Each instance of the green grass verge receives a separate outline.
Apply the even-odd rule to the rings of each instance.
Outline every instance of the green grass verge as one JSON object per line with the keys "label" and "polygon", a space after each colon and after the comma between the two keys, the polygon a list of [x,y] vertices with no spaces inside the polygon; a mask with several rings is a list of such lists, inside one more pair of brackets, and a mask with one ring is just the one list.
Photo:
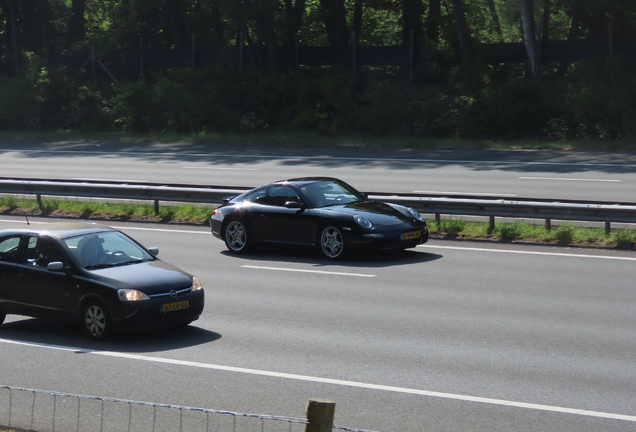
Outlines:
{"label": "green grass verge", "polygon": [[[488,232],[488,224],[483,222],[474,222],[453,218],[441,219],[438,225],[433,219],[428,221],[432,237],[463,239],[480,239],[494,241],[520,241],[567,245],[585,245],[609,247],[632,248],[636,242],[636,229],[616,229],[607,234],[603,228],[592,228],[580,227],[569,224],[559,225],[548,231],[544,225],[521,222],[516,223],[496,222],[492,232]],[[6,196],[0,198],[0,213],[16,215],[44,216],[111,221],[115,220],[207,224],[207,220],[215,207],[214,205],[205,206],[188,204],[164,206],[160,207],[158,216],[154,211],[154,206],[149,204],[113,203],[95,201],[56,199],[42,199],[40,208],[36,200]]]}
{"label": "green grass verge", "polygon": [[162,222],[176,222],[200,224],[206,223],[215,206],[201,206],[190,204],[186,204],[170,206],[163,206],[159,208],[159,213],[155,214],[154,206],[149,204],[123,203],[113,203],[89,200],[41,199],[41,206],[36,200],[28,199],[21,199],[11,196],[0,197],[0,212],[4,213],[77,218],[90,219],[119,219],[142,220]]}
{"label": "green grass verge", "polygon": [[605,228],[592,228],[576,226],[572,224],[565,224],[548,229],[543,225],[524,222],[509,223],[505,222],[495,222],[493,231],[488,233],[489,227],[487,223],[479,222],[473,222],[452,218],[443,220],[438,224],[434,221],[428,221],[432,235],[438,235],[448,238],[462,238],[485,239],[500,241],[517,241],[534,242],[548,244],[575,245],[582,245],[625,248],[633,248],[636,241],[636,229],[615,229],[606,234]]}

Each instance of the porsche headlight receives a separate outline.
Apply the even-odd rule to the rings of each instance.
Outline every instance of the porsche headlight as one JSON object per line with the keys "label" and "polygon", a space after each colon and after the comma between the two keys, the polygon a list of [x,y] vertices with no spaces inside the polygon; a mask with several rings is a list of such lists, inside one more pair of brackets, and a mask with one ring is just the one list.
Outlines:
{"label": "porsche headlight", "polygon": [[203,289],[203,287],[202,285],[196,277],[193,277],[193,282],[191,291],[199,291]]}
{"label": "porsche headlight", "polygon": [[424,219],[419,212],[409,207],[408,210],[410,215],[414,217],[416,220],[420,221],[424,221]]}
{"label": "porsche headlight", "polygon": [[118,292],[118,296],[120,300],[125,301],[134,301],[149,300],[149,297],[144,293],[137,290],[125,289],[119,289]]}
{"label": "porsche headlight", "polygon": [[366,229],[371,229],[373,228],[373,224],[370,220],[365,217],[358,215],[354,215],[354,220],[361,226]]}

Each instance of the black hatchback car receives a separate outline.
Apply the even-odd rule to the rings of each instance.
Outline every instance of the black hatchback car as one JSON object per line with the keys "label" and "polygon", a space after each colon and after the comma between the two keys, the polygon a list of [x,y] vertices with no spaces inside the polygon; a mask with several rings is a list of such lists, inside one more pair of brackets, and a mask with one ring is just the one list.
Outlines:
{"label": "black hatchback car", "polygon": [[238,196],[224,199],[224,203],[216,209],[210,220],[211,231],[214,236],[225,241],[227,248],[234,253],[243,253],[256,243],[308,245],[317,247],[324,256],[330,259],[338,259],[344,256],[347,250],[356,248],[399,249],[412,248],[427,241],[429,234],[426,222],[416,210],[396,204],[374,201],[342,180],[328,177],[310,177],[277,181],[248,191]]}
{"label": "black hatchback car", "polygon": [[204,292],[201,284],[195,277],[157,258],[158,249],[147,249],[127,235],[117,230],[103,225],[84,223],[53,223],[38,225],[25,225],[17,228],[0,230],[0,325],[8,313],[35,317],[71,319],[79,320],[88,336],[95,340],[107,338],[117,329],[139,329],[157,327],[186,325],[199,318],[204,306]]}

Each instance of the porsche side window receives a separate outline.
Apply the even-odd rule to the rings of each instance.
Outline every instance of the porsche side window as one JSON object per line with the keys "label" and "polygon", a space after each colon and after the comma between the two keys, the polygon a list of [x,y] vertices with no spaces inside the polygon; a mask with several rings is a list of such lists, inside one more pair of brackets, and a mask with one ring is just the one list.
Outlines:
{"label": "porsche side window", "polygon": [[273,205],[270,197],[268,193],[268,188],[263,188],[265,189],[260,189],[252,193],[247,195],[244,199],[244,201],[252,202],[257,204],[266,205]]}
{"label": "porsche side window", "polygon": [[294,189],[288,186],[274,186],[270,188],[270,194],[273,199],[273,205],[281,207],[284,207],[286,202],[293,201],[301,202],[301,201]]}
{"label": "porsche side window", "polygon": [[40,267],[46,267],[49,263],[58,261],[65,262],[64,255],[58,246],[52,240],[42,237],[30,237],[28,241],[26,257],[26,260],[25,264]]}
{"label": "porsche side window", "polygon": [[16,263],[18,258],[18,250],[20,239],[19,235],[11,237],[0,239],[0,261],[10,262],[11,263]]}

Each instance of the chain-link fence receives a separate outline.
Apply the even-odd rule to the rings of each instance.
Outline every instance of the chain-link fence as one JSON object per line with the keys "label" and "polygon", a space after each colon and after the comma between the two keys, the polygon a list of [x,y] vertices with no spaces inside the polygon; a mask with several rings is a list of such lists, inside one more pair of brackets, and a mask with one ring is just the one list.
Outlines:
{"label": "chain-link fence", "polygon": [[[0,386],[0,426],[43,432],[133,432],[259,432],[304,432],[310,423],[307,419],[235,412],[111,398],[90,396],[7,386]],[[335,431],[366,432],[370,431],[333,425],[331,429]]]}

